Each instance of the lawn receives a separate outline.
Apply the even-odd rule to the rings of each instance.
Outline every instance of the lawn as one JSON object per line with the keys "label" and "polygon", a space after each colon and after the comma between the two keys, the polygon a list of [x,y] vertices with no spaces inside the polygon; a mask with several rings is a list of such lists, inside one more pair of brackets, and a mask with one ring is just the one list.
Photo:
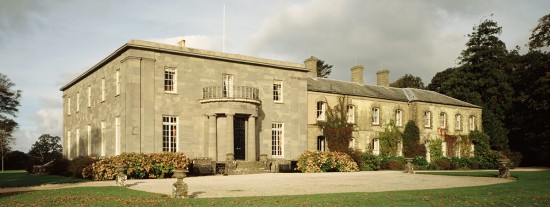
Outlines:
{"label": "lawn", "polygon": [[51,175],[29,175],[26,171],[22,170],[18,170],[16,171],[5,171],[4,173],[0,173],[0,187],[14,187],[29,186],[33,186],[47,184],[68,183],[72,183],[90,181],[90,180],[76,178],[59,176]]}
{"label": "lawn", "polygon": [[[350,193],[294,196],[259,197],[223,198],[199,199],[173,199],[163,195],[143,192],[117,187],[89,187],[6,194],[0,195],[0,206],[72,206],[77,205],[82,206],[177,206],[181,205],[190,206],[321,206],[550,206],[550,171],[538,171],[536,172],[512,172],[513,176],[519,177],[516,182],[485,186],[429,190],[406,191],[371,193]],[[470,172],[450,172],[454,174],[462,174]]]}

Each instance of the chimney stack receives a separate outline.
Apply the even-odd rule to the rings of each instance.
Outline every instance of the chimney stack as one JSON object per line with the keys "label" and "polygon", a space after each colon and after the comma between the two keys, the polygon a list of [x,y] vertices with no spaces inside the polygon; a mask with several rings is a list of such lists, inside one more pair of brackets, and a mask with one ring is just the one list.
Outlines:
{"label": "chimney stack", "polygon": [[312,56],[311,57],[305,60],[304,59],[305,68],[308,69],[309,69],[309,76],[312,77],[318,77],[317,70],[317,62],[320,60]]}
{"label": "chimney stack", "polygon": [[378,86],[382,86],[389,87],[389,71],[385,69],[385,70],[378,71],[376,74],[377,74],[377,84]]}
{"label": "chimney stack", "polygon": [[185,40],[180,40],[177,44],[181,47],[185,47]]}
{"label": "chimney stack", "polygon": [[351,68],[351,81],[359,84],[364,85],[364,66],[362,65],[358,65]]}

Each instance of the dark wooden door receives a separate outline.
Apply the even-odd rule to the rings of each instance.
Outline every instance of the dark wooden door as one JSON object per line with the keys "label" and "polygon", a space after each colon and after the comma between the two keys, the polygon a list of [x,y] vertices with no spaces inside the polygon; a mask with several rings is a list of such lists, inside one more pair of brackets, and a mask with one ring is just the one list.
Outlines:
{"label": "dark wooden door", "polygon": [[245,127],[246,123],[246,119],[242,117],[235,117],[234,120],[234,158],[237,160],[245,160],[245,135],[246,131]]}

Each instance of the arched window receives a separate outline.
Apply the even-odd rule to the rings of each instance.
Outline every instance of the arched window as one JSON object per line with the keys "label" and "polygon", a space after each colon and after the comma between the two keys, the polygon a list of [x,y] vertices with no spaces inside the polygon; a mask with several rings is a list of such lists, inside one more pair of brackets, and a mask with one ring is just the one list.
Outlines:
{"label": "arched window", "polygon": [[372,109],[372,125],[379,125],[380,123],[380,109],[376,107]]}
{"label": "arched window", "polygon": [[326,120],[325,119],[326,103],[321,101],[317,102],[317,110],[316,114],[317,120],[322,121]]}
{"label": "arched window", "polygon": [[460,114],[457,114],[455,118],[456,118],[455,123],[455,129],[457,130],[461,130],[462,128],[462,118]]}
{"label": "arched window", "polygon": [[440,124],[440,128],[445,129],[447,128],[447,117],[446,113],[442,112],[441,114],[440,112],[440,119],[439,117]]}
{"label": "arched window", "polygon": [[425,111],[424,114],[424,123],[425,121],[424,126],[427,128],[431,128],[432,124],[430,123],[432,122],[431,119],[432,118],[431,115],[431,111]]}
{"label": "arched window", "polygon": [[355,123],[355,106],[353,105],[348,105],[347,112],[347,122],[350,123]]}

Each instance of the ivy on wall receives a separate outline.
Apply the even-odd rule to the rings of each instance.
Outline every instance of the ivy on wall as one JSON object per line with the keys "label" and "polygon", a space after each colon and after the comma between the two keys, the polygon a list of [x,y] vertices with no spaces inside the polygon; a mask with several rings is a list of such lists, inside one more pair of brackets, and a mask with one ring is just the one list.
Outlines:
{"label": "ivy on wall", "polygon": [[388,124],[387,124],[385,129],[384,132],[379,132],[380,154],[383,156],[397,156],[397,154],[398,146],[402,139],[402,134],[397,128],[394,121],[393,120]]}
{"label": "ivy on wall", "polygon": [[430,142],[429,144],[430,154],[431,160],[435,160],[439,159],[443,157],[442,146],[442,139],[438,137]]}

